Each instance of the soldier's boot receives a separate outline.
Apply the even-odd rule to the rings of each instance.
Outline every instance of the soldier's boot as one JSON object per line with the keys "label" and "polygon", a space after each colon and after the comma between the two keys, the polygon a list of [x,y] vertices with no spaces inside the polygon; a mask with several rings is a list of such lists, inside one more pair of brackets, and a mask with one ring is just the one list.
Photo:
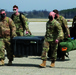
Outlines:
{"label": "soldier's boot", "polygon": [[1,59],[2,64],[4,67],[4,61],[5,60]]}
{"label": "soldier's boot", "polygon": [[15,58],[15,55],[12,56]]}
{"label": "soldier's boot", "polygon": [[0,66],[3,66],[4,65],[4,61],[5,60],[1,59],[0,64]]}
{"label": "soldier's boot", "polygon": [[0,66],[2,66],[2,62],[0,60]]}
{"label": "soldier's boot", "polygon": [[50,67],[52,68],[55,67],[55,60],[52,60],[51,63]]}
{"label": "soldier's boot", "polygon": [[12,65],[12,61],[9,61],[7,65],[10,66]]}
{"label": "soldier's boot", "polygon": [[40,63],[40,67],[45,68],[46,66],[46,60],[44,60],[43,60],[41,65]]}

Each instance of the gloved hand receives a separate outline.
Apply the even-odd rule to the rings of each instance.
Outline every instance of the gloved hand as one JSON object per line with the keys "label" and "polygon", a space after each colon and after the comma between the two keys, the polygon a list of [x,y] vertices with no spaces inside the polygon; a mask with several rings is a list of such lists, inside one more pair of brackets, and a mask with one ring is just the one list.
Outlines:
{"label": "gloved hand", "polygon": [[59,40],[57,39],[56,38],[55,43],[58,44]]}

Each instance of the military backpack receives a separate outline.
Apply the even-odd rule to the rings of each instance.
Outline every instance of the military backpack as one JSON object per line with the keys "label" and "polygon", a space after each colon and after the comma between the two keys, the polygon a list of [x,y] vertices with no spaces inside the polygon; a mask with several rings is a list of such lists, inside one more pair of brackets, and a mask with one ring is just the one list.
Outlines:
{"label": "military backpack", "polygon": [[[23,29],[24,31],[25,26],[21,15],[25,15],[22,13],[20,13],[19,18],[22,24]],[[11,18],[13,21],[14,17],[15,14],[12,14]],[[28,20],[26,18],[26,20],[28,24]]]}

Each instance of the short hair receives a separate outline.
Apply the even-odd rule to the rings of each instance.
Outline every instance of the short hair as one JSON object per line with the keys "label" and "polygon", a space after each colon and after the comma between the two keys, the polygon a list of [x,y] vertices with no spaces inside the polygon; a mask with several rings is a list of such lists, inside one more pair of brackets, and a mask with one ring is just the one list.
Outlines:
{"label": "short hair", "polygon": [[2,9],[1,8],[0,13],[3,11],[4,11],[6,10]]}
{"label": "short hair", "polygon": [[17,8],[18,10],[18,6],[14,5],[13,8]]}
{"label": "short hair", "polygon": [[57,9],[53,10],[53,12],[56,12],[54,13],[59,14],[59,12]]}

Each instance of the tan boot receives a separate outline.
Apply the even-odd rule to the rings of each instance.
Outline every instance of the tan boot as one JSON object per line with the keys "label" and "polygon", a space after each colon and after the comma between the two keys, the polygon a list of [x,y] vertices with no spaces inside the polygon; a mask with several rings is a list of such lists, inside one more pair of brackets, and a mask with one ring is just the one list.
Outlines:
{"label": "tan boot", "polygon": [[10,66],[12,65],[12,61],[9,61],[7,65]]}
{"label": "tan boot", "polygon": [[0,66],[2,66],[2,62],[0,60]]}
{"label": "tan boot", "polygon": [[55,60],[52,60],[51,63],[50,67],[53,67],[51,68],[55,67]]}
{"label": "tan boot", "polygon": [[45,68],[46,66],[46,61],[44,59],[41,65],[40,63],[40,67]]}
{"label": "tan boot", "polygon": [[4,66],[4,61],[5,60],[1,59],[0,64],[0,66]]}
{"label": "tan boot", "polygon": [[15,55],[12,56],[15,58]]}
{"label": "tan boot", "polygon": [[4,65],[4,60],[2,58],[1,63],[2,61],[2,65]]}

